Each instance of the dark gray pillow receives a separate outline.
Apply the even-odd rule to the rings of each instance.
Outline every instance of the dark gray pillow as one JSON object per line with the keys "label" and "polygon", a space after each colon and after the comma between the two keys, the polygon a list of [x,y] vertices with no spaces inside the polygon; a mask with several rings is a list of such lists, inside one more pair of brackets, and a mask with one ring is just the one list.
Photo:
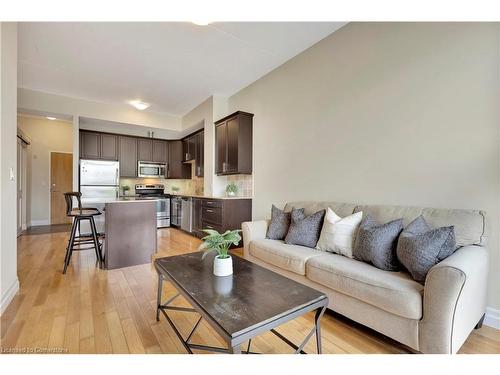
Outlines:
{"label": "dark gray pillow", "polygon": [[309,216],[305,216],[304,209],[292,209],[290,226],[287,234],[285,238],[285,243],[289,244],[298,245],[315,248],[319,238],[326,210],[321,210]]}
{"label": "dark gray pillow", "polygon": [[397,240],[399,235],[403,229],[403,220],[399,219],[383,224],[378,224],[370,215],[366,215],[360,225],[355,241],[353,252],[354,258],[371,264],[380,269],[390,271],[397,271],[400,267],[396,254]]}
{"label": "dark gray pillow", "polygon": [[423,216],[419,216],[404,229],[399,238],[397,248],[397,257],[400,262],[409,272],[416,281],[424,284],[427,273],[432,267],[452,254],[456,248],[456,244],[454,230],[454,226],[442,227],[434,229],[428,225]]}
{"label": "dark gray pillow", "polygon": [[266,238],[276,240],[283,240],[287,234],[290,224],[291,212],[285,212],[272,204],[271,221],[266,232]]}

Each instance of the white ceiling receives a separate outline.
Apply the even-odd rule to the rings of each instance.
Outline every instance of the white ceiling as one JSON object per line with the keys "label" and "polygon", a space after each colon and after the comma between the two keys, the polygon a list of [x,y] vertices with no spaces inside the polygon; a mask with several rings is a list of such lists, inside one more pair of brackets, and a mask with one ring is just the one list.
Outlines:
{"label": "white ceiling", "polygon": [[240,90],[341,27],[344,23],[323,22],[216,23],[205,26],[177,22],[151,23],[27,23],[19,23],[18,76],[19,87],[100,102],[119,104],[138,98],[151,104],[150,111],[178,115],[183,115],[213,94],[228,96]]}

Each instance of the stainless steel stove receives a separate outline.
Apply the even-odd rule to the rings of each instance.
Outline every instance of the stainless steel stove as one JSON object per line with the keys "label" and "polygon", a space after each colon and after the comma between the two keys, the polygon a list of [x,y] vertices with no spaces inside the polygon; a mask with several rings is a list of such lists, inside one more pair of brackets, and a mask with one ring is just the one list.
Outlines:
{"label": "stainless steel stove", "polygon": [[136,184],[135,189],[136,199],[153,200],[157,200],[157,227],[160,228],[166,227],[170,227],[170,196],[164,193],[164,185],[160,184],[153,184],[149,185],[141,184]]}

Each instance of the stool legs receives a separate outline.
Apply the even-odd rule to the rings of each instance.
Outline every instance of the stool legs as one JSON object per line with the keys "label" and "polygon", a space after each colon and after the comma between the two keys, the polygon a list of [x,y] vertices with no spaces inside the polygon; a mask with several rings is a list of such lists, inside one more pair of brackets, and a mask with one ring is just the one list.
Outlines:
{"label": "stool legs", "polygon": [[[93,216],[87,216],[85,217],[75,217],[73,221],[70,237],[69,239],[65,257],[64,264],[63,274],[65,274],[68,266],[70,262],[74,246],[77,244],[87,243],[88,244],[92,243],[94,248],[98,264],[101,269],[103,265],[103,260],[101,250],[101,246],[99,242],[96,225]],[[76,236],[76,232],[80,225],[80,220],[89,220],[91,235],[92,239],[84,240],[78,240],[75,245],[75,239],[82,237],[81,234],[78,236]]]}
{"label": "stool legs", "polygon": [[63,274],[65,274],[72,254],[74,243],[74,241],[76,233],[77,225],[80,221],[75,218],[73,221],[72,226],[70,237],[67,248],[66,249],[66,254],[64,264]]}

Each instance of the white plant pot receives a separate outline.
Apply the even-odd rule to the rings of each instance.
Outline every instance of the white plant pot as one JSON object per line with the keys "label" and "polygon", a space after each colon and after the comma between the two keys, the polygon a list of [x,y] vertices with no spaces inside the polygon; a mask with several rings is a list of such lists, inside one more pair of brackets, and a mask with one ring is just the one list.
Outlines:
{"label": "white plant pot", "polygon": [[226,195],[232,197],[236,195],[236,193],[232,191],[228,192],[225,192],[228,194]]}
{"label": "white plant pot", "polygon": [[232,263],[232,259],[230,255],[228,258],[219,258],[219,254],[214,258],[213,271],[214,275],[217,276],[227,276],[232,275],[233,271]]}

